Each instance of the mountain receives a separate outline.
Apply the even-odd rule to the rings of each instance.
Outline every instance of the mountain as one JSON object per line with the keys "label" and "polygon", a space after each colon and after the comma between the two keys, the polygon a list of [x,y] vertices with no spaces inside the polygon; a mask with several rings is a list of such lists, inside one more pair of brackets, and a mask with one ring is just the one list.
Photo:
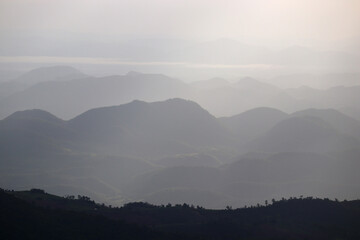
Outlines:
{"label": "mountain", "polygon": [[160,205],[165,205],[170,203],[175,205],[177,204],[181,204],[185,203],[196,206],[205,206],[211,209],[219,209],[223,208],[231,203],[231,201],[228,196],[225,196],[224,194],[216,192],[209,190],[189,188],[183,188],[168,188],[153,192],[149,194],[142,197],[143,201],[149,202],[153,204]]}
{"label": "mountain", "polygon": [[142,195],[157,192],[160,190],[167,189],[186,188],[195,189],[210,190],[214,188],[212,183],[216,183],[220,177],[219,169],[210,167],[194,167],[181,166],[177,167],[173,167],[161,169],[142,175],[137,178],[135,183],[131,189],[138,195]]}
{"label": "mountain", "polygon": [[15,93],[21,91],[22,91],[28,87],[28,85],[23,83],[12,81],[3,81],[5,82],[0,82],[0,99],[10,96]]}
{"label": "mountain", "polygon": [[300,102],[300,110],[310,108],[318,108],[323,109],[332,108],[338,110],[347,109],[348,114],[352,116],[352,111],[355,116],[359,108],[356,103],[360,100],[360,86],[356,85],[357,86],[349,86],[347,87],[343,86],[339,86],[326,89],[316,89],[307,87],[303,87],[292,89],[286,89],[285,92],[290,96]]}
{"label": "mountain", "polygon": [[[1,149],[0,154],[2,157],[2,162],[9,166],[15,163],[15,158],[19,161],[26,162],[34,156],[42,156],[45,154],[52,154],[62,152],[64,148],[70,147],[73,140],[76,140],[76,135],[72,130],[67,128],[64,121],[47,112],[40,110],[25,110],[27,111],[17,112],[0,121],[0,135]],[[13,159],[11,163],[8,158]]]}
{"label": "mountain", "polygon": [[[354,192],[358,192],[358,188],[348,189],[344,190],[349,182],[343,182],[341,183],[333,181],[331,176],[326,174],[336,168],[337,160],[332,157],[325,154],[292,152],[284,152],[282,153],[275,153],[261,156],[252,154],[248,154],[241,156],[233,163],[225,164],[221,167],[221,172],[222,178],[218,192],[232,197],[232,206],[238,206],[242,204],[249,204],[266,199],[305,195],[313,195],[331,197],[337,196],[348,197]],[[340,188],[345,188],[341,194],[335,192]]]}
{"label": "mountain", "polygon": [[342,113],[347,115],[348,116],[353,117],[351,118],[358,120],[356,121],[360,121],[360,108],[356,107],[357,106],[354,106],[350,107],[346,107],[337,109]]}
{"label": "mountain", "polygon": [[[358,197],[359,189],[356,172],[357,166],[359,140],[345,132],[357,127],[356,121],[334,110],[318,110],[310,109],[290,115],[275,109],[267,108],[257,108],[233,117],[217,119],[193,101],[180,99],[171,99],[166,101],[154,102],[134,101],[123,105],[91,109],[70,120],[63,120],[43,110],[28,110],[15,113],[0,121],[0,181],[4,187],[20,188],[29,187],[41,187],[52,193],[63,194],[78,192],[108,203],[120,203],[143,200],[164,204],[167,200],[177,204],[179,200],[188,201],[193,196],[197,196],[192,203],[217,208],[228,205],[239,206],[274,197],[295,196],[311,193],[318,196],[347,197]],[[352,128],[341,128],[344,125]]]}
{"label": "mountain", "polygon": [[64,81],[43,82],[34,85],[21,92],[16,93],[4,98],[0,102],[0,117],[5,117],[16,111],[36,108],[49,111],[62,118],[66,119],[71,118],[87,110],[98,107],[123,104],[131,101],[137,99],[150,101],[163,100],[181,95],[188,90],[188,86],[181,81],[159,74],[143,74],[134,72],[130,72],[126,75],[97,78],[86,78]]}
{"label": "mountain", "polygon": [[33,109],[31,110],[17,111],[8,117],[3,120],[5,120],[9,121],[18,119],[29,120],[33,119],[34,120],[39,120],[48,121],[61,124],[65,122],[54,115],[50,113],[40,109]]}
{"label": "mountain", "polygon": [[288,118],[288,114],[276,109],[263,107],[249,110],[234,116],[228,117],[219,118],[220,123],[227,128],[234,134],[236,135],[238,141],[244,143],[250,141],[269,130],[279,122],[284,119]]}
{"label": "mountain", "polygon": [[212,78],[208,80],[198,81],[196,81],[189,84],[192,86],[199,89],[213,89],[230,85],[231,83],[227,80],[223,78]]}
{"label": "mountain", "polygon": [[[142,199],[152,203],[165,204],[165,200],[172,204],[180,203],[181,200],[189,204],[201,204],[204,206],[214,208],[223,208],[230,202],[225,195],[218,191],[217,189],[221,175],[219,169],[210,167],[196,166],[178,166],[176,167],[170,167],[162,169],[158,169],[139,176],[135,178],[133,183],[128,185],[128,186],[124,193],[132,199]],[[190,198],[192,194],[195,198]]]}
{"label": "mountain", "polygon": [[287,112],[293,112],[311,108],[326,109],[331,108],[345,113],[350,116],[352,116],[359,120],[359,108],[356,103],[360,101],[360,87],[357,85],[338,86],[328,88],[324,87],[319,89],[305,86],[287,89],[281,89],[267,82],[248,77],[245,77],[229,83],[223,82],[222,79],[197,82],[192,85],[197,87],[190,95],[189,98],[197,102],[216,116],[232,116],[251,109],[261,107],[269,107],[278,109]]}
{"label": "mountain", "polygon": [[[5,117],[16,111],[30,109],[41,109],[51,112],[64,119],[70,119],[81,113],[93,108],[123,104],[137,99],[145,101],[158,101],[178,97],[193,100],[216,116],[231,116],[258,107],[271,107],[287,112],[292,112],[310,108],[331,108],[342,111],[351,116],[357,116],[359,108],[356,104],[360,95],[358,86],[334,87],[327,89],[317,89],[306,87],[302,87],[290,89],[282,89],[263,81],[249,77],[237,78],[230,81],[218,78],[187,84],[179,80],[159,74],[144,74],[136,72],[130,72],[126,75],[101,77],[97,78],[89,77],[75,78],[75,73],[65,76],[68,71],[62,67],[57,67],[64,75],[60,76],[54,73],[46,80],[40,73],[36,74],[31,72],[19,78],[24,80],[6,82],[0,89],[0,119]],[[41,82],[30,86],[22,84],[27,78],[31,79],[38,75]],[[61,77],[66,81],[60,81]]]}
{"label": "mountain", "polygon": [[248,145],[249,149],[267,152],[324,152],[355,148],[357,146],[359,146],[359,141],[353,137],[340,133],[333,128],[329,123],[319,118],[306,116],[304,117],[292,117],[284,120],[278,123],[265,134],[252,142]]}
{"label": "mountain", "polygon": [[86,196],[78,196],[78,198],[65,198],[49,194],[40,189],[33,189],[29,191],[0,191],[0,222],[4,228],[0,233],[0,237],[7,239],[19,239],[36,237],[36,239],[78,239],[84,237],[88,239],[197,239],[302,239],[358,239],[360,235],[357,225],[359,224],[359,201],[334,201],[327,199],[315,199],[311,197],[284,199],[279,201],[273,200],[271,204],[261,205],[232,210],[230,206],[225,210],[219,210],[205,209],[199,206],[195,207],[185,204],[156,206],[142,202],[129,203],[120,208],[102,205],[93,201]]}
{"label": "mountain", "polygon": [[[337,160],[335,165],[333,169],[327,174],[332,177],[332,181],[340,185],[345,183],[350,188],[360,181],[360,177],[356,170],[360,167],[360,162],[359,160],[360,152],[359,148],[355,148],[346,150],[343,151],[333,152],[332,155]],[[347,193],[348,197],[349,198],[353,197],[357,192],[353,190],[351,194]],[[337,192],[341,193],[348,190],[346,189],[338,189]]]}
{"label": "mountain", "polygon": [[328,123],[335,129],[340,132],[348,135],[356,137],[360,139],[360,122],[336,110],[332,109],[307,109],[305,110],[299,111],[292,114],[290,115],[295,116],[310,116],[319,118]]}
{"label": "mountain", "polygon": [[77,143],[78,136],[73,130],[66,127],[65,122],[46,112],[39,110],[30,110],[32,111],[27,111],[15,113],[0,122],[0,140],[1,144],[0,149],[0,154],[1,158],[0,163],[3,168],[27,168],[31,169],[36,168],[42,168],[46,169],[50,166],[58,165],[59,164],[49,159],[55,159],[63,154],[67,154],[80,149],[80,146],[84,143]]}
{"label": "mountain", "polygon": [[76,192],[88,195],[97,200],[102,201],[123,202],[124,198],[119,200],[120,190],[135,176],[156,168],[142,159],[120,156],[112,156],[106,153],[95,153],[90,144],[77,130],[69,127],[66,121],[62,120],[47,112],[40,110],[29,110],[15,113],[0,122],[0,182],[5,186],[14,188],[31,187],[40,187],[57,194],[68,194]]}
{"label": "mountain", "polygon": [[146,156],[149,158],[175,154],[192,153],[197,151],[196,148],[227,146],[232,140],[223,127],[218,123],[216,118],[211,115],[194,102],[180,99],[172,99],[166,101],[150,103],[139,101],[134,101],[128,104],[119,106],[94,109],[86,112],[69,121],[68,126],[81,132],[86,138],[98,143],[108,151],[118,154],[140,155],[142,157]]}
{"label": "mountain", "polygon": [[68,66],[52,66],[50,67],[43,67],[35,69],[32,70],[24,74],[13,80],[13,81],[25,83],[30,85],[42,82],[51,81],[66,81],[83,78],[88,77],[87,75],[72,67]]}
{"label": "mountain", "polygon": [[[177,239],[177,234],[172,234],[160,233],[147,227],[142,227],[116,220],[96,214],[97,215],[88,214],[85,209],[96,209],[100,208],[105,209],[105,207],[101,207],[86,198],[78,202],[71,202],[65,198],[43,193],[38,189],[38,193],[34,190],[28,194],[25,192],[19,194],[23,197],[27,195],[31,198],[45,199],[50,205],[52,209],[38,206],[7,193],[2,190],[0,194],[1,211],[0,222],[6,230],[0,232],[1,239],[53,239],[77,239],[81,238],[92,239],[165,239],[172,238]],[[56,207],[67,201],[71,206],[69,209],[64,210]],[[22,225],[18,220],[23,219]]]}
{"label": "mountain", "polygon": [[[358,198],[360,190],[356,170],[359,165],[358,160],[359,153],[354,149],[341,152],[334,152],[321,154],[308,152],[286,152],[262,154],[256,153],[250,153],[240,156],[233,162],[224,164],[218,167],[182,166],[159,168],[134,178],[134,182],[128,185],[124,193],[132,199],[141,199],[152,203],[165,204],[165,202],[176,204],[182,199],[190,204],[201,204],[206,207],[215,208],[222,208],[227,205],[240,206],[247,204],[253,204],[264,199],[287,197],[305,195],[312,195],[335,198]],[[191,199],[190,195],[197,196]]]}
{"label": "mountain", "polygon": [[360,83],[359,81],[360,73],[338,73],[316,74],[300,74],[282,75],[271,78],[270,81],[280,86],[287,88],[295,88],[305,86],[312,88],[319,89],[325,89],[338,86],[347,86],[347,87],[359,85]]}
{"label": "mountain", "polygon": [[[38,144],[40,149],[41,144],[48,145],[65,150],[105,153],[107,154],[145,157],[149,159],[170,156],[176,154],[189,154],[223,147],[227,148],[234,145],[232,136],[219,123],[213,116],[194,102],[181,99],[171,99],[166,101],[149,103],[141,101],[134,101],[130,103],[118,106],[98,108],[90,110],[68,121],[62,120],[42,110],[29,110],[14,113],[0,122],[1,140],[4,145],[20,147],[15,143],[24,141],[30,144]],[[49,148],[44,146],[43,150],[36,150],[40,153],[45,151]],[[17,153],[26,154],[22,150]],[[25,143],[22,147],[28,147]]]}
{"label": "mountain", "polygon": [[[325,154],[298,152],[284,152],[280,153],[275,153],[262,156],[258,156],[249,153],[239,157],[237,161],[223,165],[221,168],[224,172],[226,181],[231,182],[245,181],[267,183],[280,183],[278,184],[293,182],[302,182],[311,180],[314,181],[324,180],[324,175],[322,174],[331,168],[335,162],[335,158]],[[284,191],[281,195],[288,195]]]}
{"label": "mountain", "polygon": [[[231,116],[254,108],[267,106],[271,107],[276,105],[283,106],[277,103],[284,102],[277,99],[281,93],[282,90],[270,84],[262,82],[250,77],[246,77],[244,78],[236,79],[235,82],[218,86],[218,87],[199,87],[190,94],[189,98],[200,104],[202,106],[216,116]],[[202,84],[206,85],[206,81]],[[287,102],[292,102],[287,99]]]}
{"label": "mountain", "polygon": [[53,66],[51,67],[43,67],[34,69],[14,79],[10,80],[0,83],[0,97],[6,97],[10,96],[15,93],[22,91],[35,84],[43,82],[54,81],[67,81],[71,80],[85,78],[89,76],[74,68],[67,66]]}
{"label": "mountain", "polygon": [[[216,118],[211,115],[194,102],[180,99],[172,99],[167,101],[150,103],[137,101],[118,106],[92,109],[68,121],[62,120],[49,113],[42,110],[28,110],[14,113],[0,122],[0,148],[1,182],[7,186],[18,188],[22,186],[34,186],[43,187],[55,193],[78,192],[86,193],[95,198],[104,201],[124,202],[126,198],[121,192],[127,184],[131,184],[133,178],[148,171],[158,169],[160,165],[154,165],[148,162],[159,158],[170,159],[181,155],[186,156],[190,164],[198,164],[202,162],[206,165],[221,164],[216,158],[218,150],[227,153],[225,149],[231,148],[232,142],[231,136],[218,122]],[[192,161],[192,156],[199,156],[199,161]]]}
{"label": "mountain", "polygon": [[213,156],[209,154],[198,153],[194,153],[192,154],[177,154],[179,155],[165,157],[156,161],[156,164],[158,164],[165,167],[186,166],[204,166],[215,167],[220,165],[221,161],[214,156]]}
{"label": "mountain", "polygon": [[243,91],[259,92],[264,93],[268,93],[279,92],[279,88],[271,84],[259,81],[254,78],[250,77],[245,77],[241,78],[231,85],[234,87]]}

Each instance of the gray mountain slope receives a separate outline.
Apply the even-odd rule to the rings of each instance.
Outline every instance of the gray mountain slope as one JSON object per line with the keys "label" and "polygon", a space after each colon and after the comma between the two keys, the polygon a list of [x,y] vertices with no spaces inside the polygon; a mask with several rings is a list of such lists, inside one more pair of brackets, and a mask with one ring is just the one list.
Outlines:
{"label": "gray mountain slope", "polygon": [[17,92],[23,91],[29,87],[38,83],[44,82],[59,81],[66,81],[88,77],[89,76],[74,68],[67,66],[53,66],[51,67],[43,67],[34,69],[14,79],[6,81],[0,83],[0,98],[8,97]]}
{"label": "gray mountain slope", "polygon": [[234,116],[228,117],[219,118],[220,123],[227,128],[234,134],[235,134],[238,140],[242,143],[250,141],[269,130],[279,122],[284,119],[288,118],[288,114],[276,109],[263,107],[261,108],[255,108]]}
{"label": "gray mountain slope", "polygon": [[305,110],[299,111],[292,114],[290,115],[295,116],[311,116],[319,118],[325,121],[330,124],[333,128],[342,133],[353,136],[359,138],[360,138],[360,122],[336,110],[332,109],[307,109]]}
{"label": "gray mountain slope", "polygon": [[87,110],[98,107],[123,104],[136,99],[151,101],[162,100],[177,96],[186,91],[187,85],[178,80],[174,79],[158,74],[143,74],[130,72],[129,74],[120,76],[112,76],[100,78],[85,78],[68,81],[46,82],[39,83],[21,92],[16,93],[0,101],[0,117],[5,117],[16,111],[37,108],[49,111],[62,118],[67,119],[71,118]]}
{"label": "gray mountain slope", "polygon": [[292,117],[282,121],[277,124],[270,130],[262,136],[248,144],[247,146],[249,150],[254,150],[266,152],[325,152],[352,148],[359,146],[359,142],[356,138],[341,133],[336,130],[328,123],[320,118],[312,117]]}
{"label": "gray mountain slope", "polygon": [[148,103],[140,101],[134,101],[128,104],[113,107],[99,108],[88,111],[69,121],[68,124],[71,128],[75,128],[95,143],[101,141],[106,144],[99,143],[106,149],[117,154],[122,153],[133,155],[144,154],[149,157],[188,153],[196,152],[195,148],[204,148],[214,146],[227,146],[231,145],[231,135],[218,123],[216,118],[211,115],[197,104],[193,102],[180,99],[173,99],[161,102]]}
{"label": "gray mountain slope", "polygon": [[28,84],[30,85],[42,82],[51,81],[67,81],[75,79],[84,78],[89,76],[72,67],[68,66],[52,66],[50,67],[43,67],[35,69],[32,70],[24,74],[13,80],[14,81]]}

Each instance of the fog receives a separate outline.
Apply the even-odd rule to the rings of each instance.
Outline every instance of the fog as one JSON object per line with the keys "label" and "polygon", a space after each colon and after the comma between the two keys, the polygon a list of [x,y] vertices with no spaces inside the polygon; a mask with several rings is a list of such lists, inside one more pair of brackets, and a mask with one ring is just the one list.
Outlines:
{"label": "fog", "polygon": [[0,187],[17,190],[39,188],[58,195],[85,195],[104,203],[115,205],[136,201],[144,201],[156,204],[185,203],[212,208],[237,207],[285,197],[306,196],[352,199],[360,197],[360,180],[357,170],[360,166],[360,47],[360,6],[358,1],[296,1],[275,0],[271,1],[115,1],[85,1],[3,0],[0,4]]}
{"label": "fog", "polygon": [[29,70],[46,65],[72,65],[89,74],[100,76],[115,74],[124,74],[130,70],[148,73],[161,73],[187,81],[204,80],[214,77],[234,78],[248,76],[262,78],[277,83],[272,78],[282,75],[307,74],[319,75],[358,72],[360,48],[359,44],[360,10],[359,2],[355,0],[309,1],[294,0],[250,1],[186,1],[182,0],[169,2],[161,0],[147,1],[117,1],[113,0],[99,1],[46,1],[42,0],[12,1],[5,0],[0,2],[0,54],[1,70],[6,72],[8,76],[14,76],[15,72]]}
{"label": "fog", "polygon": [[304,45],[308,47],[320,47],[328,49],[336,44],[348,47],[357,43],[359,24],[359,3],[355,0],[342,1],[338,0],[319,0],[315,2],[308,0],[279,0],[265,1],[261,0],[249,1],[207,1],[203,0],[193,1],[180,0],[170,2],[163,0],[146,1],[142,0],[126,1],[104,0],[106,1],[91,0],[61,1],[51,2],[44,0],[3,0],[1,4],[1,31],[14,36],[19,35],[30,37],[38,37],[61,40],[70,44],[75,40],[81,41],[87,39],[91,42],[115,43],[133,36],[145,36],[153,38],[162,38],[206,40],[214,40],[220,38],[231,38],[258,45],[269,45],[279,47],[287,45]]}

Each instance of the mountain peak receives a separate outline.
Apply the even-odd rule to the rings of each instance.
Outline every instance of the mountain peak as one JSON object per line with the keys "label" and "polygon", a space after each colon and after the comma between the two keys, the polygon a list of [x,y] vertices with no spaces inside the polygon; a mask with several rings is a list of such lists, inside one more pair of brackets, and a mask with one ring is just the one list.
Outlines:
{"label": "mountain peak", "polygon": [[39,109],[33,109],[31,110],[17,111],[6,118],[4,118],[8,120],[11,119],[33,119],[51,121],[64,121],[58,118],[54,115],[46,111]]}
{"label": "mountain peak", "polygon": [[275,108],[267,107],[257,107],[244,112],[236,116],[245,115],[245,114],[248,115],[253,114],[259,116],[260,113],[264,118],[266,114],[278,114],[283,116],[284,118],[287,114],[286,113],[282,111]]}
{"label": "mountain peak", "polygon": [[69,80],[83,78],[88,76],[73,67],[60,65],[58,66],[54,66],[37,68],[30,71],[22,75],[18,78],[15,81],[27,83],[32,84],[47,81],[54,81]]}
{"label": "mountain peak", "polygon": [[136,76],[143,75],[143,73],[135,71],[130,71],[125,75],[128,76]]}
{"label": "mountain peak", "polygon": [[79,74],[83,74],[83,73],[76,69],[70,66],[62,65],[56,65],[58,66],[43,67],[34,69],[24,74],[23,76],[32,76],[37,75],[35,76],[42,75],[48,75],[48,74],[52,75]]}

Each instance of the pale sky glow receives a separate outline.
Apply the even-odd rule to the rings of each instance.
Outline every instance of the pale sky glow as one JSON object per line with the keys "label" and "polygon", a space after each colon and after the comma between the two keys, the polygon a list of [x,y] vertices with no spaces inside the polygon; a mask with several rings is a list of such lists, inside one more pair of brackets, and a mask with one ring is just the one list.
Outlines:
{"label": "pale sky glow", "polygon": [[291,45],[295,44],[306,45],[337,44],[335,43],[351,44],[352,39],[358,39],[360,26],[360,1],[356,0],[246,0],[199,0],[195,1],[177,0],[172,1],[164,0],[131,0],[125,1],[111,0],[0,0],[0,34],[15,34],[23,33],[40,35],[62,33],[68,33],[87,34],[106,41],[111,38],[127,35],[205,40],[221,38],[231,38],[259,44]]}
{"label": "pale sky glow", "polygon": [[96,75],[123,74],[132,70],[141,72],[162,73],[187,81],[210,78],[216,76],[251,76],[263,78],[269,78],[284,74],[310,73],[315,74],[350,72],[358,72],[360,60],[360,0],[0,0],[0,68],[12,68],[24,71],[45,65],[61,64],[75,66]]}

